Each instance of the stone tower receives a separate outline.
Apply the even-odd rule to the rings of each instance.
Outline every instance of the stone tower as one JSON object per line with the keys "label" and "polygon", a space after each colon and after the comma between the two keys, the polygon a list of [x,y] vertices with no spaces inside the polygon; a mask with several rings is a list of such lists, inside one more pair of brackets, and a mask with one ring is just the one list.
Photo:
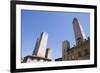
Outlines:
{"label": "stone tower", "polygon": [[84,31],[80,22],[77,18],[74,18],[72,24],[73,22],[73,26],[75,37],[76,44],[77,46],[80,41],[84,41],[86,39],[86,35],[85,35]]}
{"label": "stone tower", "polygon": [[68,40],[64,40],[62,43],[62,60],[67,60],[67,57],[66,57],[68,53],[67,52],[69,48],[70,50],[70,44]]}
{"label": "stone tower", "polygon": [[48,37],[48,33],[44,32],[43,31],[38,39],[37,38],[36,44],[34,50],[32,54],[33,55],[40,57],[45,57],[46,49]]}
{"label": "stone tower", "polygon": [[51,50],[52,49],[48,48],[46,50],[45,58],[50,59],[51,59]]}

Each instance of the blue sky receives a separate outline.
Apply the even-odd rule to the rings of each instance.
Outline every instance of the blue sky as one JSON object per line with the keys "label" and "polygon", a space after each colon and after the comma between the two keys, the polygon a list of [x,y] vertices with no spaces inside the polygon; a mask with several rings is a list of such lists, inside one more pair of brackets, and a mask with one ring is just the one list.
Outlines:
{"label": "blue sky", "polygon": [[62,56],[62,41],[64,40],[68,40],[70,43],[71,47],[75,44],[75,40],[73,28],[72,23],[74,17],[77,17],[80,21],[82,25],[85,32],[86,36],[90,36],[90,15],[89,13],[85,13],[71,12],[60,12],[44,11],[28,10],[21,10],[21,21],[22,31],[21,29],[22,36],[21,36],[22,38],[22,42],[21,46],[22,52],[22,57],[29,55],[31,55],[34,49],[37,38],[40,36],[41,32],[47,32],[48,34],[48,40],[47,47],[50,48],[51,48],[52,52],[52,58],[53,60]]}

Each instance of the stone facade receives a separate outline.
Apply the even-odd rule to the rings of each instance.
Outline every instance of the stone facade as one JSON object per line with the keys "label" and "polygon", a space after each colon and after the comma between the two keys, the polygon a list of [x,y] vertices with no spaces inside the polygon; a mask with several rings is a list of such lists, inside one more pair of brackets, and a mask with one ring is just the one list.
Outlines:
{"label": "stone facade", "polygon": [[63,60],[83,60],[90,59],[90,39],[88,37],[88,39],[84,41],[80,41],[80,43],[78,45],[71,48],[70,47],[66,48],[67,49],[63,52],[62,59]]}
{"label": "stone facade", "polygon": [[49,48],[47,48],[45,53],[45,57],[39,57],[41,56],[33,55],[25,56],[21,62],[22,63],[28,63],[41,62],[47,62],[52,61],[51,58],[51,49]]}
{"label": "stone facade", "polygon": [[29,63],[42,62],[48,62],[52,60],[50,59],[46,59],[48,58],[40,57],[31,55],[29,56],[24,57],[24,61],[23,59],[22,63]]}

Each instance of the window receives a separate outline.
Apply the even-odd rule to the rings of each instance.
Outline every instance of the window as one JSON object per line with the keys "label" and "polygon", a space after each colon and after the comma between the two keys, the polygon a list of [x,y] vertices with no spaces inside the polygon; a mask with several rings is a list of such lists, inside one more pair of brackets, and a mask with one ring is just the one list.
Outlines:
{"label": "window", "polygon": [[89,54],[89,50],[87,49],[84,50],[86,56],[87,55]]}
{"label": "window", "polygon": [[82,56],[81,52],[78,52],[78,57],[81,57]]}
{"label": "window", "polygon": [[72,54],[71,59],[74,60],[74,56]]}

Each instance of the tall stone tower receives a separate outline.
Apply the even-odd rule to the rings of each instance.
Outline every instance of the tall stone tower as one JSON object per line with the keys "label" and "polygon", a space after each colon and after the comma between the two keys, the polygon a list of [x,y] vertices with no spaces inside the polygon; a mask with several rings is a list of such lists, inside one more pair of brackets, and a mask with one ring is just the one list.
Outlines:
{"label": "tall stone tower", "polygon": [[33,55],[40,57],[43,57],[44,59],[45,56],[47,43],[48,37],[48,33],[44,32],[43,31],[38,39],[37,38],[36,44],[34,50],[32,54]]}
{"label": "tall stone tower", "polygon": [[80,22],[77,18],[74,18],[72,24],[73,22],[73,26],[75,37],[76,44],[77,46],[80,41],[84,41],[86,38],[86,36],[83,30],[82,26]]}
{"label": "tall stone tower", "polygon": [[70,44],[68,40],[64,40],[62,43],[62,60],[67,60],[68,57],[67,56],[68,52],[67,54],[68,49],[70,49]]}

